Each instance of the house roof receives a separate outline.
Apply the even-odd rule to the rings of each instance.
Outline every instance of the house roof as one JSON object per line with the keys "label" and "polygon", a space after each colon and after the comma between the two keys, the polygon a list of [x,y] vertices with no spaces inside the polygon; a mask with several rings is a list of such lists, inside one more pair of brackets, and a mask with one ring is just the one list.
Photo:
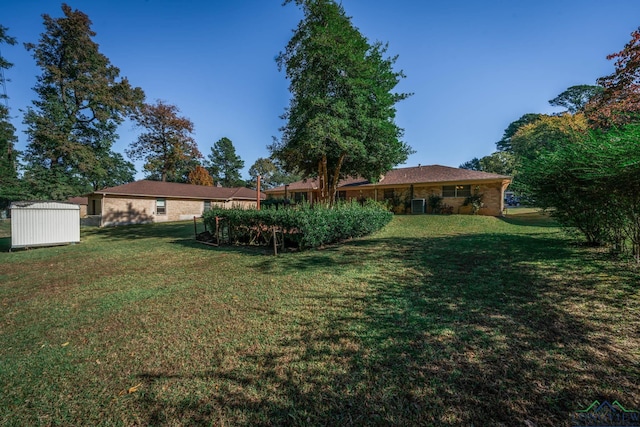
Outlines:
{"label": "house roof", "polygon": [[377,185],[389,185],[444,182],[469,181],[481,181],[511,179],[511,177],[497,174],[458,168],[439,165],[429,165],[421,166],[394,169],[385,174]]}
{"label": "house roof", "polygon": [[[414,167],[399,168],[388,171],[377,183],[372,183],[363,178],[348,178],[340,180],[338,188],[349,188],[369,186],[381,186],[404,185],[426,183],[443,183],[505,180],[506,179],[511,180],[510,176],[437,165],[422,165]],[[316,178],[289,184],[287,187],[289,191],[314,190],[318,188]],[[281,186],[266,191],[267,193],[280,192],[284,191],[285,186]]]}
{"label": "house roof", "polygon": [[[241,199],[248,200],[256,200],[256,191],[242,187],[236,187],[232,188],[208,186],[147,180],[141,180],[118,186],[103,189],[94,192],[93,194],[110,195],[137,196],[179,198],[186,198],[208,200],[237,200]],[[265,199],[266,195],[261,192],[260,199]]]}
{"label": "house roof", "polygon": [[80,205],[88,205],[88,198],[86,197],[72,197],[68,199],[67,202]]}

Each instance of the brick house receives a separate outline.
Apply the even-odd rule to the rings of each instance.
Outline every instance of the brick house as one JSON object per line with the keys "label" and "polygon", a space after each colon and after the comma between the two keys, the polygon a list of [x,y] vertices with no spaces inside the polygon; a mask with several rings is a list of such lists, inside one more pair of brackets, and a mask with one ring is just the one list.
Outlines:
{"label": "brick house", "polygon": [[[483,196],[483,207],[478,213],[483,215],[500,216],[504,208],[504,193],[512,179],[508,176],[437,165],[420,166],[393,169],[382,176],[378,182],[373,183],[361,178],[350,178],[339,181],[337,198],[345,200],[358,199],[373,199],[379,201],[387,200],[398,205],[393,208],[396,213],[420,213],[429,211],[428,200],[430,195],[437,195],[443,198],[443,203],[449,207],[452,213],[468,213],[466,208],[462,206],[466,197],[477,192]],[[290,199],[295,202],[306,200],[312,202],[318,199],[319,192],[317,179],[308,179],[264,191],[269,197]]]}
{"label": "brick house", "polygon": [[[134,182],[93,192],[87,196],[87,215],[96,219],[96,224],[102,226],[185,220],[201,216],[203,212],[212,207],[220,207],[225,208],[238,207],[248,209],[257,207],[257,191],[242,187],[229,188],[144,180]],[[259,198],[266,199],[265,195],[261,193]]]}
{"label": "brick house", "polygon": [[76,204],[80,207],[80,217],[83,218],[87,216],[87,209],[88,201],[87,197],[72,197],[67,200],[67,202],[71,203]]}

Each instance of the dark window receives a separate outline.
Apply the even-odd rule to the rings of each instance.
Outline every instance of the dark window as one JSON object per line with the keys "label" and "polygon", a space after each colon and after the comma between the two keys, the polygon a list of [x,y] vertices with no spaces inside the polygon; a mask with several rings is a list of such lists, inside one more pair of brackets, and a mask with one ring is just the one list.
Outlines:
{"label": "dark window", "polygon": [[339,200],[346,201],[347,196],[346,195],[346,191],[338,191],[337,194],[337,199]]}
{"label": "dark window", "polygon": [[166,200],[164,199],[157,199],[156,202],[156,214],[161,215],[165,215],[166,213]]}
{"label": "dark window", "polygon": [[300,203],[306,200],[307,197],[307,193],[305,192],[294,192],[294,202],[296,203]]}
{"label": "dark window", "polygon": [[383,199],[386,200],[392,200],[394,197],[394,190],[392,189],[385,189],[383,193]]}
{"label": "dark window", "polygon": [[442,197],[467,197],[471,195],[471,185],[453,185],[451,186],[443,186],[442,193]]}

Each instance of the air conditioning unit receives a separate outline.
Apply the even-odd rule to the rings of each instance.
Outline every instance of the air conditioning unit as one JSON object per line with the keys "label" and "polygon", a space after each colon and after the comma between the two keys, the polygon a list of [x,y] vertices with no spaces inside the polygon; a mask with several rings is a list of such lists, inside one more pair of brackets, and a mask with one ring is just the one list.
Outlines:
{"label": "air conditioning unit", "polygon": [[424,214],[425,212],[426,204],[426,200],[424,199],[412,199],[411,204],[411,213],[414,214]]}

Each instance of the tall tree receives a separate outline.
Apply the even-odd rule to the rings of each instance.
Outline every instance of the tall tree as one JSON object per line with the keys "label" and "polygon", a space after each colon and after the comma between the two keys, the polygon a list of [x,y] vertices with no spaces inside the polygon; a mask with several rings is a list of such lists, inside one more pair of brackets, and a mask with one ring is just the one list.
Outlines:
{"label": "tall tree", "polygon": [[37,44],[27,43],[26,48],[32,52],[37,64],[42,70],[34,89],[38,97],[28,109],[23,120],[27,127],[28,144],[25,156],[27,162],[25,176],[35,197],[50,198],[62,198],[83,193],[109,181],[114,163],[119,170],[128,166],[111,149],[117,137],[116,131],[119,124],[140,105],[144,98],[144,92],[139,88],[133,88],[126,78],[119,79],[120,72],[99,50],[97,45],[92,39],[96,34],[91,28],[91,22],[88,16],[63,4],[62,9],[64,17],[58,19],[43,14],[45,30]]}
{"label": "tall tree", "polygon": [[296,173],[288,173],[284,171],[277,161],[270,158],[258,158],[248,171],[251,178],[250,179],[249,183],[252,188],[256,188],[257,182],[257,176],[261,175],[261,187],[264,189],[268,189],[300,180],[301,176]]}
{"label": "tall tree", "polygon": [[600,95],[603,91],[603,87],[591,85],[578,85],[574,86],[571,86],[553,99],[548,101],[550,105],[562,107],[566,108],[566,111],[572,114],[583,111],[584,108],[590,100]]}
{"label": "tall tree", "polygon": [[504,131],[502,139],[496,143],[497,151],[511,151],[511,139],[516,132],[523,126],[527,124],[534,123],[539,120],[542,115],[537,113],[526,113],[514,122],[510,123],[508,127]]}
{"label": "tall tree", "polygon": [[193,169],[202,156],[192,135],[194,128],[193,124],[188,118],[178,116],[179,110],[177,106],[159,100],[154,104],[145,104],[135,116],[136,123],[145,130],[130,146],[126,153],[132,160],[145,160],[144,168],[148,173],[148,178],[174,182],[186,182],[188,171]]}
{"label": "tall tree", "polygon": [[585,109],[586,114],[593,126],[607,128],[615,125],[619,125],[637,121],[640,110],[640,27],[631,33],[631,39],[621,51],[606,56],[610,60],[615,59],[615,71],[610,75],[598,79],[597,83],[605,89],[589,103]]}
{"label": "tall tree", "polygon": [[522,163],[533,160],[539,156],[542,152],[552,152],[567,144],[574,144],[582,140],[588,131],[588,124],[584,114],[579,113],[574,115],[567,114],[560,116],[554,116],[542,115],[534,122],[525,125],[519,128],[517,132],[511,137],[511,149],[518,163]]}
{"label": "tall tree", "polygon": [[241,177],[240,171],[244,166],[244,162],[237,153],[231,139],[224,137],[214,143],[216,144],[211,148],[211,153],[208,157],[208,169],[217,185],[219,183],[224,187],[240,187],[246,184]]}
{"label": "tall tree", "polygon": [[189,173],[188,178],[188,183],[195,185],[210,186],[214,186],[213,179],[207,169],[202,166],[198,165]]}
{"label": "tall tree", "polygon": [[485,172],[505,175],[509,176],[513,176],[515,169],[515,159],[512,152],[498,151],[479,159],[475,158],[460,165],[460,169],[465,169]]}
{"label": "tall tree", "polygon": [[392,92],[404,74],[392,70],[397,57],[385,58],[387,46],[380,43],[370,44],[345,14],[344,8],[333,0],[294,0],[302,8],[304,16],[286,47],[277,58],[278,67],[285,70],[290,83],[291,101],[283,116],[287,122],[282,129],[282,139],[270,146],[273,157],[279,160],[287,171],[300,170],[305,177],[318,176],[321,200],[334,201],[339,178],[360,175],[375,181],[385,172],[406,160],[411,150],[401,139],[404,131],[395,124],[395,104],[410,95]]}
{"label": "tall tree", "polygon": [[[6,103],[6,93],[0,93],[0,209],[5,209],[8,205],[10,201],[21,198],[22,193],[19,184],[17,172],[17,163],[16,158],[17,154],[14,148],[17,138],[15,134],[16,130],[10,120],[9,108]],[[0,45],[4,44],[15,45],[17,40],[7,34],[7,28],[0,25]],[[4,77],[4,70],[11,68],[14,65],[0,55],[0,76]]]}
{"label": "tall tree", "polygon": [[480,158],[479,160],[476,156],[474,158],[459,165],[459,169],[464,169],[477,171],[481,171]]}

